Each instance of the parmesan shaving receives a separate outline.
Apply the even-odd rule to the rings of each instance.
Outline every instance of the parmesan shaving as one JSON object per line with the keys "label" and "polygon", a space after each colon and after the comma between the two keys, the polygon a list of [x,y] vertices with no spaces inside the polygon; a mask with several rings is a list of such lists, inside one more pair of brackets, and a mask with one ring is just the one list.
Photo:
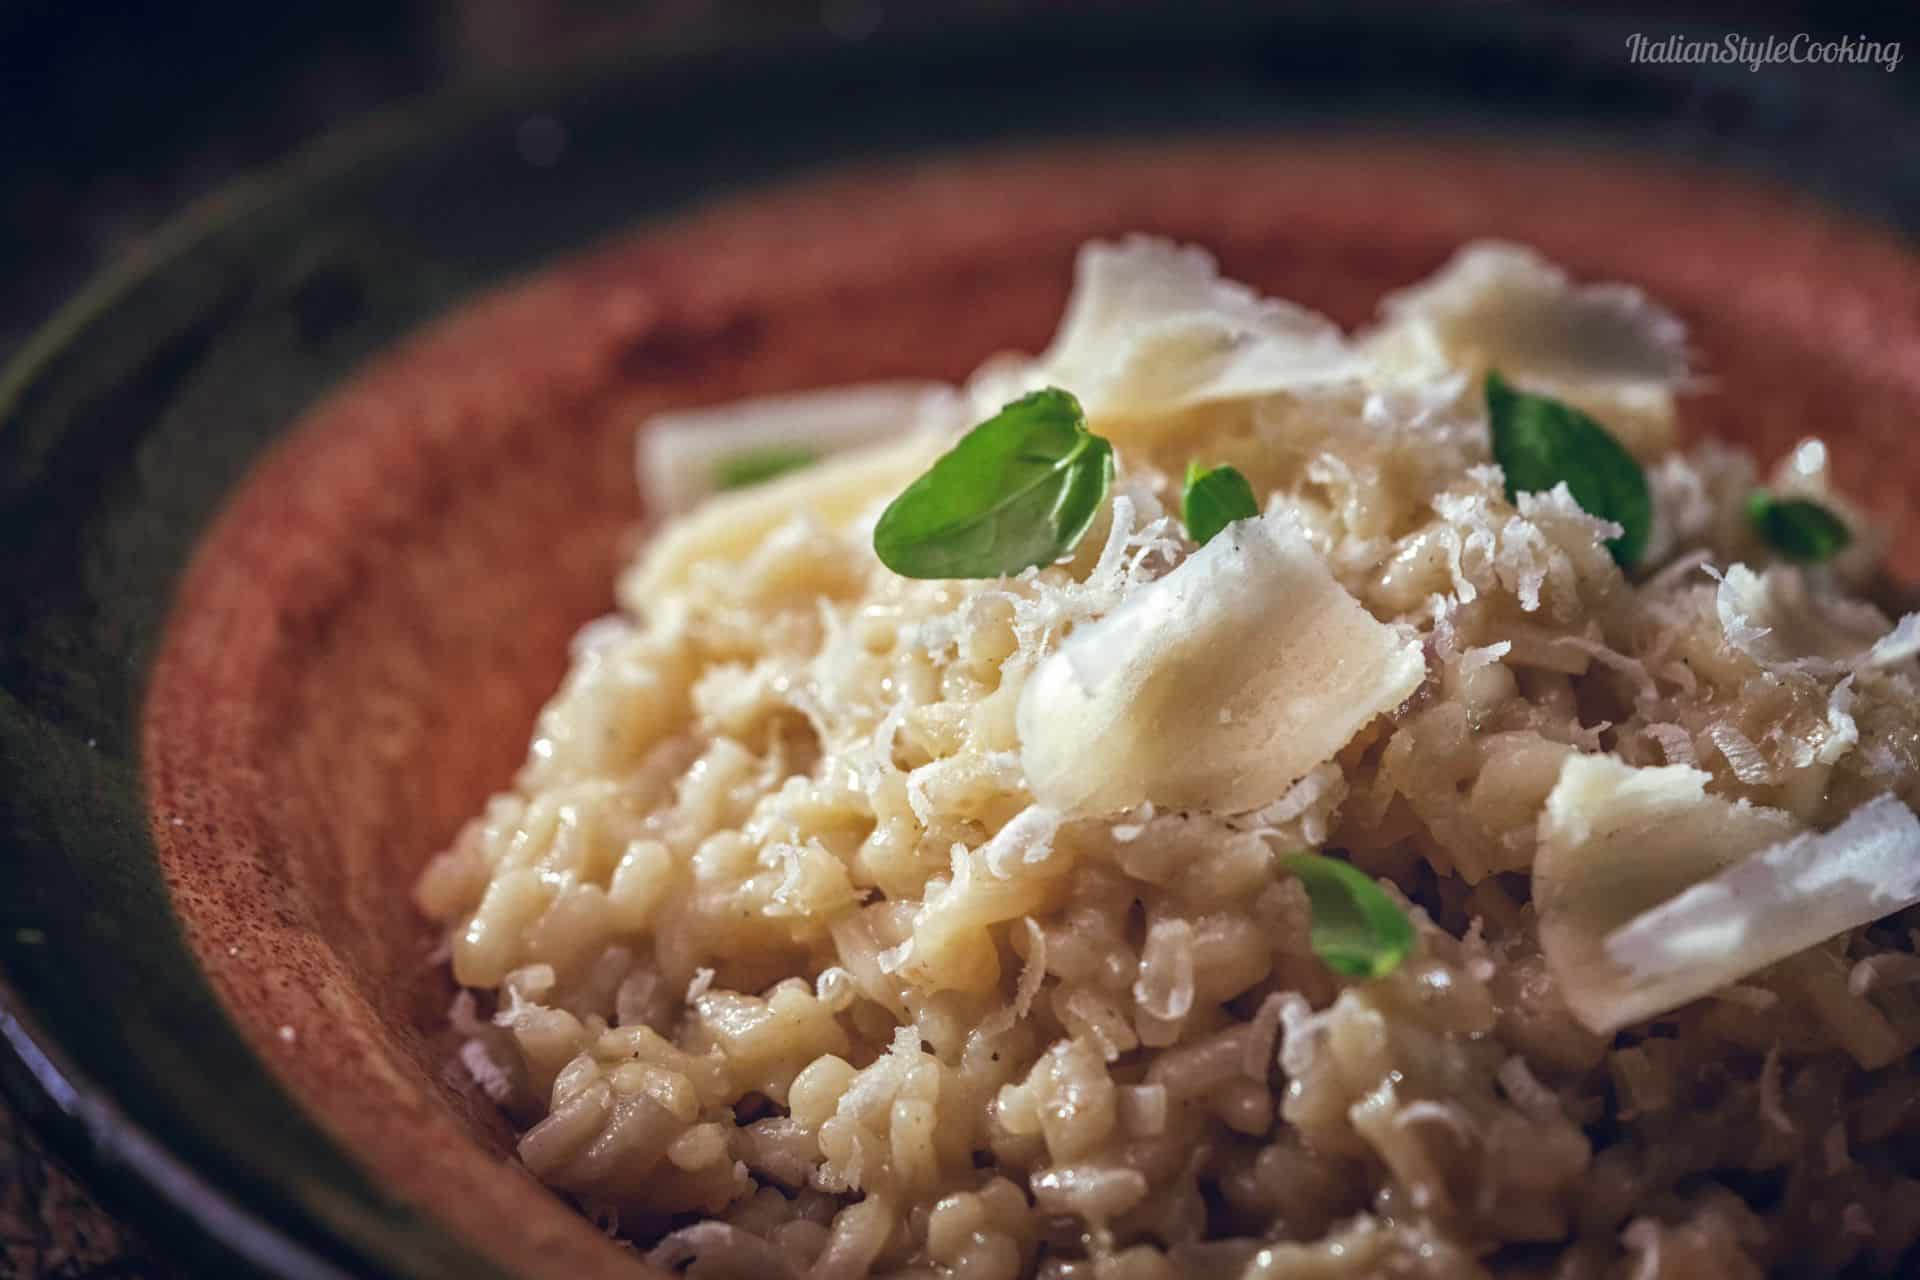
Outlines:
{"label": "parmesan shaving", "polygon": [[1328,760],[1314,767],[1275,802],[1230,825],[1243,827],[1255,835],[1297,837],[1301,843],[1317,846],[1325,842],[1331,820],[1348,793],[1348,783],[1338,764]]}
{"label": "parmesan shaving", "polygon": [[896,945],[879,950],[876,957],[877,966],[881,973],[891,976],[900,972],[912,957],[914,949],[913,938],[909,937]]}
{"label": "parmesan shaving", "polygon": [[459,1060],[475,1083],[489,1099],[497,1105],[507,1105],[514,1099],[515,1089],[511,1072],[495,1060],[486,1043],[478,1039],[470,1039],[463,1042],[458,1053]]}
{"label": "parmesan shaving", "polygon": [[718,475],[728,462],[765,449],[802,449],[820,457],[925,429],[948,432],[961,428],[967,410],[957,391],[947,384],[928,382],[884,382],[801,392],[656,415],[637,434],[638,476],[649,513],[679,516],[716,492]]}
{"label": "parmesan shaving", "polygon": [[1697,767],[1698,759],[1691,735],[1683,726],[1668,722],[1654,722],[1646,725],[1643,731],[1647,737],[1659,745],[1668,764]]}
{"label": "parmesan shaving", "polygon": [[1757,574],[1744,564],[1733,564],[1721,578],[1714,603],[1727,643],[1767,670],[1833,676],[1862,665],[1884,665],[1920,649],[1920,623],[1910,626],[1906,620],[1890,630],[1886,617],[1870,604],[1816,594],[1799,568],[1771,567]]}
{"label": "parmesan shaving", "polygon": [[761,1277],[765,1280],[793,1280],[801,1274],[774,1244],[737,1226],[718,1221],[705,1221],[671,1232],[645,1255],[647,1264],[663,1273],[674,1274],[689,1263],[701,1274]]}
{"label": "parmesan shaving", "polygon": [[984,847],[982,857],[990,874],[1000,879],[1006,879],[1015,874],[1020,866],[1043,862],[1050,856],[1061,819],[1058,812],[1040,805],[1030,806],[1012,819]]}
{"label": "parmesan shaving", "polygon": [[1141,806],[1135,814],[1123,815],[1135,820],[1113,824],[1110,829],[1110,833],[1117,844],[1128,844],[1138,839],[1145,833],[1155,816],[1155,808],[1150,802]]}
{"label": "parmesan shaving", "polygon": [[831,529],[847,528],[864,516],[874,514],[928,466],[950,443],[946,431],[913,431],[896,440],[855,450],[829,467],[802,469],[741,491],[716,494],[693,511],[663,528],[620,582],[618,592],[622,606],[643,617],[660,597],[685,586],[697,565],[742,562],[773,533],[804,513]]}
{"label": "parmesan shaving", "polygon": [[1028,942],[1028,950],[1012,1002],[991,1014],[981,1023],[980,1031],[989,1037],[999,1035],[1011,1029],[1026,1018],[1046,976],[1046,939],[1044,931],[1030,916],[1022,918]]}
{"label": "parmesan shaving", "polygon": [[1508,655],[1512,649],[1512,641],[1502,640],[1491,644],[1472,648],[1460,655],[1459,670],[1463,676],[1499,661]]}
{"label": "parmesan shaving", "polygon": [[1830,693],[1826,718],[1828,734],[1813,756],[1820,764],[1833,764],[1859,743],[1860,735],[1858,725],[1852,713],[1856,699],[1854,676],[1848,675]]}
{"label": "parmesan shaving", "polygon": [[714,968],[701,967],[696,969],[685,993],[685,1003],[692,1005],[699,1001],[706,994],[716,975]]}
{"label": "parmesan shaving", "polygon": [[1761,754],[1755,744],[1730,722],[1718,720],[1707,729],[1707,736],[1714,744],[1738,779],[1748,785],[1764,785],[1774,780],[1774,771]]}
{"label": "parmesan shaving", "polygon": [[1382,368],[1416,384],[1464,369],[1476,380],[1490,368],[1573,401],[1599,416],[1634,453],[1645,455],[1666,446],[1671,435],[1672,391],[1686,379],[1688,363],[1684,325],[1638,290],[1622,284],[1572,285],[1567,274],[1530,249],[1495,241],[1468,245],[1432,278],[1384,300],[1384,323],[1364,342]]}
{"label": "parmesan shaving", "polygon": [[1425,676],[1420,644],[1375,620],[1338,584],[1288,516],[1277,513],[1236,524],[1165,576],[1138,590],[1113,613],[1075,633],[1034,672],[1022,694],[1017,717],[1022,762],[1035,799],[1067,812],[1116,814],[1150,801],[1160,807],[1243,813],[1273,802],[1317,765],[1331,758],[1364,724],[1408,699]]}
{"label": "parmesan shaving", "polygon": [[[1784,814],[1707,794],[1708,774],[1680,765],[1634,769],[1609,756],[1568,757],[1545,806],[1533,868],[1542,952],[1571,1009],[1588,1028],[1605,1033],[1634,1019],[1619,1016],[1624,996],[1603,960],[1611,931],[1749,855],[1794,833],[1793,823]],[[1647,1009],[1648,1015],[1674,1006]]]}
{"label": "parmesan shaving", "polygon": [[1894,665],[1920,655],[1920,613],[1909,613],[1901,618],[1896,626],[1875,643],[1865,659],[1865,666],[1882,667]]}
{"label": "parmesan shaving", "polygon": [[1603,953],[1607,969],[1600,982],[1610,989],[1598,1004],[1606,1013],[1588,1025],[1609,1030],[1667,1010],[1839,934],[1920,902],[1920,819],[1896,797],[1884,795],[1863,806],[1830,832],[1803,834],[1764,849],[1635,918],[1605,937]]}
{"label": "parmesan shaving", "polygon": [[1024,393],[1050,384],[1071,388],[1100,430],[1120,444],[1128,438],[1125,422],[1154,414],[1162,420],[1179,409],[1208,403],[1307,391],[1359,380],[1366,366],[1332,321],[1293,304],[1261,296],[1242,285],[1220,278],[1214,258],[1203,250],[1136,235],[1117,243],[1092,242],[1080,250],[1073,289],[1058,333],[1046,352],[1030,363],[1004,361],[988,367],[969,389],[976,414],[985,415]]}

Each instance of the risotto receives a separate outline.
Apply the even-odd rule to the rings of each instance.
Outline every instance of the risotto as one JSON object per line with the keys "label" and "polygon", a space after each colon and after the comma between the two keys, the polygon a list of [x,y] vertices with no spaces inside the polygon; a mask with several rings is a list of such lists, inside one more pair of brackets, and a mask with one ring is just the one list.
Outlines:
{"label": "risotto", "polygon": [[995,358],[965,386],[879,384],[670,415],[640,433],[640,481],[660,522],[618,584],[619,613],[586,626],[519,773],[426,869],[417,900],[449,929],[464,1064],[518,1125],[523,1164],[665,1267],[700,1277],[1123,1280],[1485,1275],[1655,1278],[1894,1273],[1920,1238],[1920,820],[1920,617],[1882,612],[1877,535],[1828,484],[1825,449],[1810,438],[1763,479],[1740,451],[1674,444],[1675,396],[1691,390],[1681,325],[1630,287],[1578,284],[1522,247],[1474,244],[1359,334],[1221,279],[1204,252],[1140,238],[1085,248],[1059,335],[1041,356]]}

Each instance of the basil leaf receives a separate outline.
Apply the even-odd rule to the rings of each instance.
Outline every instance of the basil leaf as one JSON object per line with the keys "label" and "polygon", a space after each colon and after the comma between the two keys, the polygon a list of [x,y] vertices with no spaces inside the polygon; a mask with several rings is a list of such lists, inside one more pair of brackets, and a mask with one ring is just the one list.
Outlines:
{"label": "basil leaf", "polygon": [[714,482],[716,490],[726,491],[754,486],[791,471],[810,465],[819,459],[817,452],[802,446],[772,445],[740,452],[722,459],[715,467]]}
{"label": "basil leaf", "polygon": [[1371,877],[1342,861],[1308,852],[1284,856],[1281,863],[1301,879],[1308,893],[1312,911],[1310,943],[1315,955],[1333,971],[1351,977],[1377,978],[1390,974],[1413,948],[1417,937],[1407,916]]}
{"label": "basil leaf", "polygon": [[882,562],[902,576],[925,579],[998,577],[1055,561],[1072,549],[1090,526],[1113,481],[1114,461],[1110,443],[1088,431],[1079,401],[1063,390],[1047,388],[1017,400],[971,431],[887,507],[876,526],[872,544]]}
{"label": "basil leaf", "polygon": [[1504,472],[1507,498],[1512,502],[1522,493],[1548,491],[1564,481],[1578,504],[1591,515],[1619,524],[1625,532],[1607,543],[1614,558],[1624,569],[1636,563],[1644,550],[1652,524],[1652,500],[1642,468],[1606,429],[1586,414],[1553,398],[1515,391],[1495,372],[1489,371],[1485,385],[1494,456]]}
{"label": "basil leaf", "polygon": [[1827,560],[1850,544],[1852,536],[1846,524],[1828,508],[1812,500],[1793,498],[1776,498],[1764,491],[1755,491],[1747,500],[1747,515],[1757,533],[1771,546],[1791,559],[1809,563]]}
{"label": "basil leaf", "polygon": [[1249,482],[1236,468],[1226,465],[1207,470],[1190,461],[1187,469],[1181,507],[1182,518],[1192,538],[1203,546],[1229,524],[1260,515],[1260,508]]}

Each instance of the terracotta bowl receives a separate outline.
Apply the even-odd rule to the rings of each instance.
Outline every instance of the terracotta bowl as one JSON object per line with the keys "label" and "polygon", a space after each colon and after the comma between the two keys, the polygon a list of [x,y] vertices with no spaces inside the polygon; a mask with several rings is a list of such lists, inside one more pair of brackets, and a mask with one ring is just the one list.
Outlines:
{"label": "terracotta bowl", "polygon": [[[1499,235],[1535,245],[1582,277],[1634,281],[1687,319],[1713,389],[1687,401],[1686,429],[1736,439],[1771,461],[1808,433],[1831,441],[1840,477],[1893,530],[1899,571],[1920,575],[1913,492],[1920,479],[1920,258],[1904,240],[1767,183],[1613,150],[1374,132],[1315,142],[1268,132],[1005,144],[985,151],[851,162],[687,205],[598,246],[450,303],[474,279],[414,291],[382,318],[382,273],[433,269],[390,241],[369,261],[346,227],[325,247],[267,226],[247,254],[284,248],[291,264],[265,291],[202,260],[179,330],[109,376],[146,393],[147,422],[121,424],[89,403],[72,369],[31,370],[21,422],[56,424],[21,444],[10,473],[39,539],[23,547],[24,638],[8,653],[7,751],[31,776],[7,826],[46,873],[1,909],[21,1059],[42,1081],[87,1082],[68,1115],[252,1263],[292,1274],[643,1275],[641,1264],[514,1165],[509,1128],[454,1063],[444,1016],[453,990],[409,890],[421,866],[517,767],[535,710],[557,682],[573,629],[611,606],[611,580],[643,520],[632,470],[634,429],[653,410],[885,376],[959,377],[992,350],[1041,344],[1059,312],[1075,247],[1089,237],[1144,230],[1209,246],[1234,275],[1353,323],[1470,238]],[[213,342],[240,323],[299,331],[322,356],[244,391],[248,340]],[[56,495],[90,483],[107,497],[65,522]],[[197,402],[195,377],[233,361],[217,399]],[[355,348],[327,349],[343,314]],[[542,224],[540,244],[567,244],[569,230]],[[205,980],[176,989],[183,955]],[[431,174],[406,199],[435,198]]]}

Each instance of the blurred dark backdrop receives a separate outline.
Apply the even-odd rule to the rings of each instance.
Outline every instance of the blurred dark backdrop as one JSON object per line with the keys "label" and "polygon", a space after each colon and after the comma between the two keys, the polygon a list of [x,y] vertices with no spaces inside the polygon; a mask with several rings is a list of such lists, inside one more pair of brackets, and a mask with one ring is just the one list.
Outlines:
{"label": "blurred dark backdrop", "polygon": [[[790,44],[798,57],[819,44],[862,40],[903,28],[943,30],[1102,9],[1122,14],[1153,6],[1124,0],[978,0],[966,4],[861,0],[336,0],[323,4],[264,5],[216,0],[161,4],[131,0],[0,0],[0,359],[84,279],[185,203],[235,175],[264,170],[305,142],[359,118],[442,90],[469,91],[616,46],[660,55],[744,43]],[[1793,128],[1831,131],[1836,147],[1869,148],[1884,99],[1920,102],[1919,5],[1860,3],[1684,3],[1656,8],[1623,4],[1550,7],[1513,0],[1461,9],[1475,21],[1550,24],[1568,8],[1582,12],[1604,31],[1846,35],[1902,41],[1906,62],[1892,74],[1875,67],[1769,68],[1739,90],[1803,79],[1832,87],[1833,111]],[[1663,68],[1673,125],[1708,136],[1744,125],[1726,87],[1743,69]],[[1388,23],[1406,7],[1365,3]],[[1898,176],[1920,191],[1920,174]]]}

